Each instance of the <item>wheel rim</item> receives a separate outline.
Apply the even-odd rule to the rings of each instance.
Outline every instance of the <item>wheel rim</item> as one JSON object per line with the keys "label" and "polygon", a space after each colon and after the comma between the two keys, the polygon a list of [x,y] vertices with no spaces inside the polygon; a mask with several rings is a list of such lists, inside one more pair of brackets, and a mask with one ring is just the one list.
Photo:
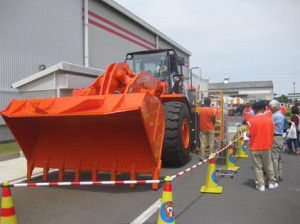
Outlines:
{"label": "wheel rim", "polygon": [[184,119],[182,123],[182,142],[185,150],[186,149],[187,149],[189,145],[190,137],[189,123],[187,119]]}

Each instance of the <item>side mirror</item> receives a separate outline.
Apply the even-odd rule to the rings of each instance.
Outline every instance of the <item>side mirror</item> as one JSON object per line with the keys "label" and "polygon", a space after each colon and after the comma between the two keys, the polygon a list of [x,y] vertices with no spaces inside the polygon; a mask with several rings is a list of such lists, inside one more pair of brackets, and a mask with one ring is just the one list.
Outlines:
{"label": "side mirror", "polygon": [[179,55],[177,61],[178,59],[178,65],[180,66],[184,66],[185,62],[184,57],[180,56]]}

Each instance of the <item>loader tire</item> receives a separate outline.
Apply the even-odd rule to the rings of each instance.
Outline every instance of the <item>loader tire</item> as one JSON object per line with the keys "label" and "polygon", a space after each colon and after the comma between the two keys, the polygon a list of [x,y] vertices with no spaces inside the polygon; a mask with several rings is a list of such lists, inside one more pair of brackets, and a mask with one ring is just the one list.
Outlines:
{"label": "loader tire", "polygon": [[192,138],[191,123],[190,125],[191,117],[190,112],[185,104],[177,101],[171,101],[163,104],[164,109],[166,118],[166,124],[163,145],[162,156],[163,166],[180,166],[184,165],[189,162],[190,157],[189,155],[191,150]]}

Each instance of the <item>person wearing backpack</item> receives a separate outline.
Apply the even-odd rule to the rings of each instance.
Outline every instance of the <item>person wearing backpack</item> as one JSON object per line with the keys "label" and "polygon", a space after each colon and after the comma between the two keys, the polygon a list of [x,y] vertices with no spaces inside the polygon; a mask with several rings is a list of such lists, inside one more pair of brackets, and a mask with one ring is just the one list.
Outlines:
{"label": "person wearing backpack", "polygon": [[292,112],[291,118],[291,122],[294,122],[296,127],[297,133],[297,139],[294,140],[295,152],[296,155],[300,155],[300,148],[299,150],[300,144],[299,140],[300,126],[300,121],[299,110],[297,106],[295,105],[291,107],[291,114]]}

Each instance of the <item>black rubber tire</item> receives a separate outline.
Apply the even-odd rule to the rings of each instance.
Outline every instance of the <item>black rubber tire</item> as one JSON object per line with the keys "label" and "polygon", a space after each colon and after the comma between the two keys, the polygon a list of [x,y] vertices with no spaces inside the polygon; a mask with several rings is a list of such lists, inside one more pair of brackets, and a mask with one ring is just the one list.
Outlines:
{"label": "black rubber tire", "polygon": [[[162,161],[164,166],[181,166],[186,164],[190,160],[190,156],[192,141],[191,118],[190,112],[185,104],[177,101],[171,101],[169,102],[163,103],[163,107],[165,112],[166,118],[166,124],[163,144],[162,155]],[[188,147],[185,149],[182,142],[182,133],[181,126],[182,128],[182,123],[185,118],[189,121],[190,138]]]}

